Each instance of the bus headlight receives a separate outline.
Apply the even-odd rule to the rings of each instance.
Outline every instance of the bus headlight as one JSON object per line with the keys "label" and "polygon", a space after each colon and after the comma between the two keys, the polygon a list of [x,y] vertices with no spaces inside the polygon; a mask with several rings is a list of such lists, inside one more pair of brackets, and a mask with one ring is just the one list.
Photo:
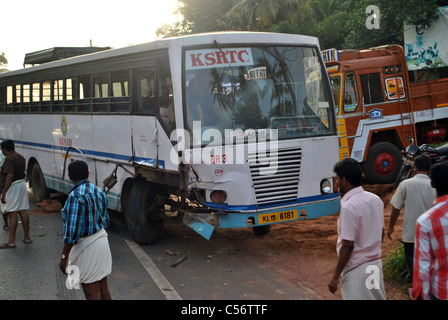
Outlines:
{"label": "bus headlight", "polygon": [[221,204],[225,202],[227,197],[226,193],[224,191],[220,190],[215,190],[211,192],[210,197],[212,202],[216,204]]}
{"label": "bus headlight", "polygon": [[328,194],[331,190],[331,184],[329,180],[327,179],[323,179],[320,184],[320,189],[322,194]]}

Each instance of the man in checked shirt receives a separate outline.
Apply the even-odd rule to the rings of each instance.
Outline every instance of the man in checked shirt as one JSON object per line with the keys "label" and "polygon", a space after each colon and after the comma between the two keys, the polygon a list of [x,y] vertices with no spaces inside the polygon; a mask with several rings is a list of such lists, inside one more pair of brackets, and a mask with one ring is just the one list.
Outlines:
{"label": "man in checked shirt", "polygon": [[410,294],[413,299],[419,299],[448,300],[448,295],[447,291],[448,287],[448,162],[442,162],[432,166],[430,174],[432,186],[436,189],[437,194],[437,198],[432,207],[418,218],[416,225],[416,235],[414,261],[413,288],[410,290]]}
{"label": "man in checked shirt", "polygon": [[105,230],[109,224],[109,215],[107,209],[107,196],[101,189],[89,182],[88,178],[89,174],[87,163],[78,160],[70,163],[68,167],[68,175],[74,186],[71,190],[69,195],[61,212],[64,223],[64,245],[59,266],[63,273],[69,274],[66,283],[68,289],[77,288],[81,284],[87,300],[110,300],[111,296],[108,289],[107,276],[111,273],[112,265],[111,253],[108,240],[108,236]]}

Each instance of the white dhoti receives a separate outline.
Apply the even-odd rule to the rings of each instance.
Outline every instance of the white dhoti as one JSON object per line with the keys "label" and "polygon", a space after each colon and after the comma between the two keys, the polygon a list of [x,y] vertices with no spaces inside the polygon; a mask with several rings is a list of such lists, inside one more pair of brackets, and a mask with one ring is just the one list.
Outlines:
{"label": "white dhoti", "polygon": [[384,285],[384,281],[382,269],[382,262],[380,258],[376,260],[367,262],[356,267],[342,274],[341,281],[341,293],[344,300],[386,300],[386,295]]}
{"label": "white dhoti", "polygon": [[2,212],[7,213],[12,212],[16,212],[22,210],[29,210],[29,202],[27,188],[25,180],[21,179],[23,180],[18,180],[13,182],[8,190],[5,195],[6,203],[2,204]]}
{"label": "white dhoti", "polygon": [[105,230],[101,229],[100,231],[90,236],[78,240],[77,244],[74,245],[71,250],[69,256],[68,266],[76,266],[79,270],[79,283],[91,283],[99,281],[111,273],[112,267],[112,258],[108,240],[108,236]]}

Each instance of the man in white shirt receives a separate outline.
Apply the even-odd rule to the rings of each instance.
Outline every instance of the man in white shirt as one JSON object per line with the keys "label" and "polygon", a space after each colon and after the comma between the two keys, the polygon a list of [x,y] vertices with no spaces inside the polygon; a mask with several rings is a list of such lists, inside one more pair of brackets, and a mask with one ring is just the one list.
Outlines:
{"label": "man in white shirt", "polygon": [[392,208],[389,225],[387,233],[388,238],[392,240],[391,234],[393,233],[396,222],[402,208],[403,210],[403,227],[402,238],[407,265],[412,279],[413,271],[414,242],[416,221],[420,215],[429,209],[436,199],[436,191],[431,185],[429,174],[432,162],[428,156],[420,156],[415,159],[414,166],[416,171],[416,175],[410,179],[405,180],[400,183],[395,193],[390,202]]}
{"label": "man in white shirt", "polygon": [[338,220],[338,239],[337,244],[338,260],[333,277],[328,285],[330,292],[335,293],[338,286],[339,278],[341,278],[341,292],[344,300],[386,299],[382,269],[381,254],[381,245],[384,233],[384,205],[381,199],[376,195],[366,191],[361,187],[362,171],[360,164],[356,160],[348,158],[338,162],[333,169],[338,177],[338,186],[342,195],[340,216]]}

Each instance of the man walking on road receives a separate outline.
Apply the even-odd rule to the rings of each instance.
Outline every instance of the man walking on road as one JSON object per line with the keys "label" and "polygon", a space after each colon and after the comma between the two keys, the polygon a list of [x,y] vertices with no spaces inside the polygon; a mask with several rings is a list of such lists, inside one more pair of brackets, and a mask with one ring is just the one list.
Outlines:
{"label": "man walking on road", "polygon": [[[29,201],[25,178],[25,170],[26,162],[23,156],[15,151],[15,143],[11,140],[6,140],[1,143],[1,148],[2,152],[6,157],[0,172],[0,176],[2,189],[1,194],[1,200],[4,211],[8,214],[9,220],[9,237],[8,242],[0,245],[0,249],[16,248],[15,239],[18,221],[17,213],[19,214],[21,219],[24,232],[24,238],[21,240],[26,244],[30,244],[32,242],[29,236],[29,218],[27,211],[29,208]],[[5,219],[5,227],[7,222]]]}
{"label": "man walking on road", "polygon": [[62,210],[62,217],[64,221],[64,245],[59,266],[66,275],[67,271],[76,269],[80,272],[74,272],[73,276],[80,276],[73,281],[81,283],[87,300],[110,300],[111,296],[108,289],[107,278],[112,269],[112,259],[107,234],[105,230],[109,224],[109,217],[107,209],[107,196],[101,189],[89,182],[88,178],[89,174],[87,163],[81,161],[74,161],[68,165],[68,176],[74,185]]}
{"label": "man walking on road", "polygon": [[428,175],[433,161],[428,156],[420,156],[415,159],[414,165],[417,174],[410,179],[405,180],[400,183],[390,202],[392,206],[389,227],[387,233],[388,238],[392,240],[391,236],[394,230],[395,225],[401,209],[403,208],[403,226],[402,239],[409,272],[412,280],[413,270],[414,242],[415,234],[415,224],[419,216],[429,209],[436,199],[436,190],[431,186],[431,182]]}
{"label": "man walking on road", "polygon": [[338,255],[338,260],[333,277],[328,285],[330,292],[335,293],[338,287],[339,278],[341,277],[341,292],[344,300],[382,300],[386,299],[382,269],[381,254],[381,245],[384,234],[384,205],[381,199],[374,194],[366,191],[361,187],[362,171],[360,164],[355,159],[347,158],[335,164],[334,170],[338,178],[338,186],[342,195],[340,215],[337,223],[338,233],[337,249]]}

